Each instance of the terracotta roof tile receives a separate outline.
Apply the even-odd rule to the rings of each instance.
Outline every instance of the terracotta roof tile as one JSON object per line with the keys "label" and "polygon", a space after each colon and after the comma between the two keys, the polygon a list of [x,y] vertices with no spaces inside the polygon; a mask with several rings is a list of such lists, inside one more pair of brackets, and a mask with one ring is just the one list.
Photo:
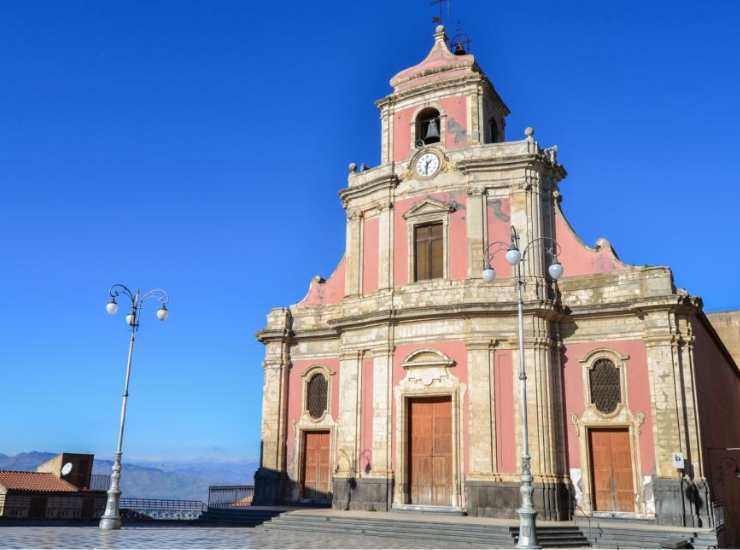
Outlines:
{"label": "terracotta roof tile", "polygon": [[77,492],[78,488],[71,484],[58,478],[50,473],[29,472],[17,471],[6,471],[0,470],[0,486],[4,487],[9,490],[33,491],[48,492]]}

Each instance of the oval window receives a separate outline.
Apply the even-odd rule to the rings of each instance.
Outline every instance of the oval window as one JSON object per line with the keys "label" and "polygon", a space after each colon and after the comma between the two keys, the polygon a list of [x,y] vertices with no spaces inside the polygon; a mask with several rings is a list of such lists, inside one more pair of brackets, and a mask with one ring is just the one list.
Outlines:
{"label": "oval window", "polygon": [[327,406],[328,383],[326,378],[323,374],[317,373],[311,377],[307,384],[307,409],[311,417],[315,419],[321,418],[325,413]]}
{"label": "oval window", "polygon": [[621,400],[620,376],[618,368],[608,359],[598,359],[589,372],[589,380],[591,395],[591,400],[599,412],[607,414],[613,412],[617,407]]}

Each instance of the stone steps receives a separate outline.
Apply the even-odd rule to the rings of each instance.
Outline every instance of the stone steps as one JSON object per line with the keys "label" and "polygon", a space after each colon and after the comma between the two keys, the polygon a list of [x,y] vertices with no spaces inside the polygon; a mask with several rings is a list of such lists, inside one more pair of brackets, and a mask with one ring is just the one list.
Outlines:
{"label": "stone steps", "polygon": [[219,508],[211,509],[199,516],[198,523],[202,525],[234,526],[247,527],[254,527],[260,525],[282,513],[281,511],[271,510],[249,509],[250,508],[240,509]]}
{"label": "stone steps", "polygon": [[[380,519],[299,514],[285,514],[269,521],[261,527],[266,530],[291,530],[305,532],[345,534],[356,534],[422,541],[427,540],[431,541],[469,544],[473,547],[512,547],[515,541],[510,528],[505,526],[445,522],[444,520],[431,522],[400,519]],[[588,541],[576,527],[570,526],[543,528],[541,544],[545,547],[556,547],[567,548],[588,546]],[[538,527],[538,536],[541,531]]]}
{"label": "stone steps", "polygon": [[[565,526],[537,526],[537,543],[544,548],[580,548],[590,546],[590,542],[577,526],[563,525]],[[510,527],[509,529],[512,539],[516,542],[518,541],[519,527]]]}
{"label": "stone steps", "polygon": [[601,527],[593,526],[590,531],[584,527],[583,531],[591,542],[592,546],[600,548],[660,548],[664,545],[681,540],[687,540],[695,548],[703,548],[716,547],[717,543],[716,537],[712,531],[708,530],[697,531],[644,529],[629,527]]}

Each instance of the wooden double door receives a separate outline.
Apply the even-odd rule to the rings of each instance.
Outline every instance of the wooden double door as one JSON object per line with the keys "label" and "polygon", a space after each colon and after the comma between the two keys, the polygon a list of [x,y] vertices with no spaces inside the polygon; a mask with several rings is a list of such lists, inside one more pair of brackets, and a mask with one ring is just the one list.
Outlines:
{"label": "wooden double door", "polygon": [[408,449],[409,495],[411,504],[432,505],[452,505],[453,471],[452,432],[452,405],[450,396],[439,397],[409,400],[408,409]]}
{"label": "wooden double door", "polygon": [[303,443],[303,475],[302,498],[324,503],[330,499],[331,474],[330,469],[330,431],[304,432]]}
{"label": "wooden double door", "polygon": [[628,429],[590,429],[589,434],[589,440],[591,464],[591,474],[594,510],[601,511],[634,512],[635,508],[632,456]]}

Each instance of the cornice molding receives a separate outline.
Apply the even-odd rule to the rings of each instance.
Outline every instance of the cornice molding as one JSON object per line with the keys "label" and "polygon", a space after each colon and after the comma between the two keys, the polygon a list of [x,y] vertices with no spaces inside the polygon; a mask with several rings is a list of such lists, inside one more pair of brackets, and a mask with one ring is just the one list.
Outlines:
{"label": "cornice molding", "polygon": [[392,190],[396,188],[400,182],[399,177],[395,174],[384,174],[363,183],[354,186],[350,186],[339,191],[339,197],[345,207],[345,209],[350,201],[359,198],[384,190]]}

